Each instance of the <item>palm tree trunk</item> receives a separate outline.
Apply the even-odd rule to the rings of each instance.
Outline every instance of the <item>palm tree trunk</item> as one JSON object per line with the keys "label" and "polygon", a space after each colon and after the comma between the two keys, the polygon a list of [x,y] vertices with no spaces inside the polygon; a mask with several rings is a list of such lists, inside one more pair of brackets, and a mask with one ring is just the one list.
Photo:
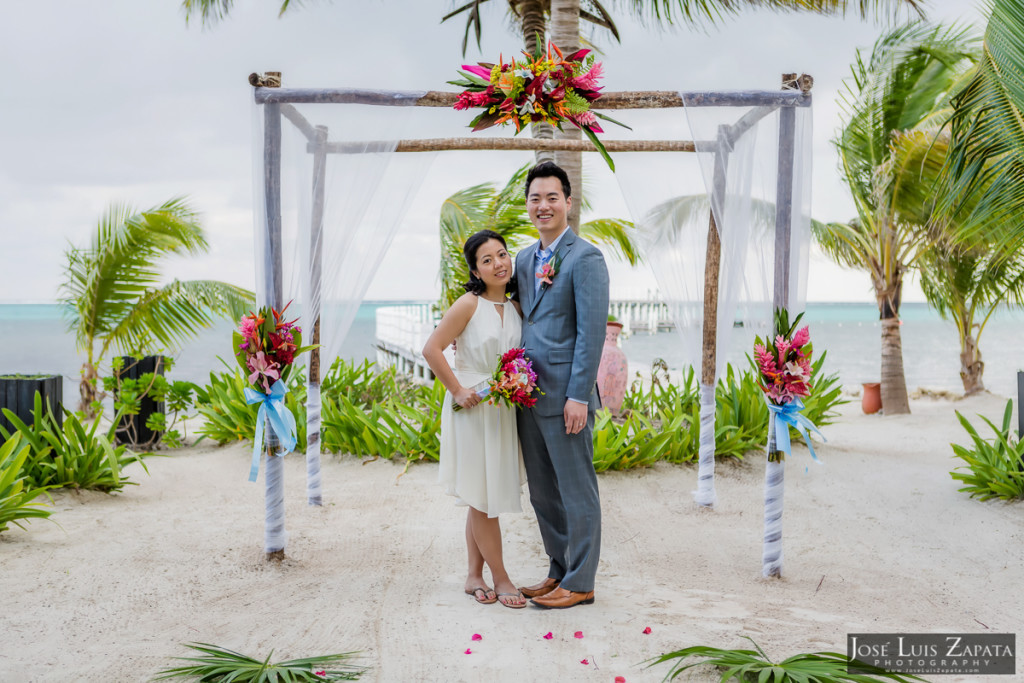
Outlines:
{"label": "palm tree trunk", "polygon": [[882,319],[881,344],[881,395],[883,412],[887,415],[909,414],[910,410],[903,363],[900,327],[900,322],[897,317]]}
{"label": "palm tree trunk", "polygon": [[[518,0],[515,7],[520,17],[524,44],[524,49],[532,55],[536,49],[538,37],[542,46],[546,43],[546,26],[544,18],[543,5],[541,0]],[[537,139],[554,139],[554,128],[546,122],[536,122],[531,125],[532,136]],[[554,160],[554,154],[549,151],[536,151],[535,156],[536,163]]]}
{"label": "palm tree trunk", "polygon": [[[565,56],[579,50],[579,22],[580,0],[551,0],[551,30],[552,42],[560,48]],[[582,202],[582,152],[555,152],[554,161],[567,172],[572,190],[575,197],[569,212],[568,223],[575,233],[579,235],[580,213]],[[570,123],[566,123],[561,130],[555,130],[555,138],[580,140],[582,136],[582,131]]]}
{"label": "palm tree trunk", "polygon": [[984,366],[975,338],[971,335],[967,334],[962,344],[960,357],[961,363],[960,374],[964,388],[965,396],[975,394],[985,390],[982,378]]}
{"label": "palm tree trunk", "polygon": [[93,404],[98,398],[97,382],[99,381],[97,367],[92,363],[91,359],[83,363],[81,370],[81,378],[79,386],[80,392],[80,401],[79,410],[85,414],[90,419],[96,416],[96,412],[93,408]]}

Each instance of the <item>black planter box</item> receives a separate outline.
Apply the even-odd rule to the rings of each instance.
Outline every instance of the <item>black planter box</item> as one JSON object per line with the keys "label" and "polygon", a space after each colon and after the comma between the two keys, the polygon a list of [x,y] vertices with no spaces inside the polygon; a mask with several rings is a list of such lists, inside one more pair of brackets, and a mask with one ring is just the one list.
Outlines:
{"label": "black planter box", "polygon": [[[36,391],[40,393],[42,399],[44,413],[48,405],[59,428],[63,425],[62,393],[63,387],[63,378],[58,375],[38,375],[32,376],[10,375],[0,377],[0,408],[7,408],[26,424],[30,425],[34,423],[33,410]],[[0,411],[0,427],[10,432],[15,432],[15,427]]]}
{"label": "black planter box", "polygon": [[[140,405],[140,412],[133,416],[124,416],[118,426],[117,435],[118,442],[136,446],[150,447],[155,446],[161,436],[160,432],[155,432],[146,427],[146,423],[150,415],[157,413],[164,413],[164,403],[155,401],[148,396],[142,398]],[[138,379],[142,374],[151,373],[164,375],[164,356],[158,355],[137,359],[129,356],[121,357],[123,363],[121,372],[116,375],[121,379]]]}

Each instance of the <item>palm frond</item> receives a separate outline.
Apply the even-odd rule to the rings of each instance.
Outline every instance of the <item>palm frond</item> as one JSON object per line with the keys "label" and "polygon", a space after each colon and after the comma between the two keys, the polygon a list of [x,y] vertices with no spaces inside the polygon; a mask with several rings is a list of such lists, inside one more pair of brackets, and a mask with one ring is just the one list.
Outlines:
{"label": "palm frond", "polygon": [[[985,33],[981,59],[969,82],[953,98],[954,114],[951,121],[952,147],[947,170],[952,186],[941,205],[942,212],[957,216],[962,227],[961,240],[969,241],[994,234],[997,248],[1006,254],[1024,247],[1024,123],[1024,6],[1015,0],[990,0],[991,11]],[[963,204],[977,192],[980,185],[989,186],[971,210]]]}
{"label": "palm frond", "polygon": [[718,23],[723,19],[754,8],[764,8],[777,11],[796,12],[810,12],[826,15],[844,15],[852,9],[862,18],[876,16],[896,20],[905,14],[923,18],[925,3],[921,0],[735,0],[724,2],[720,0],[629,0],[628,4],[632,14],[643,23],[674,25],[677,21],[699,26]]}
{"label": "palm frond", "polygon": [[632,222],[622,219],[595,219],[582,224],[580,228],[580,235],[592,242],[609,246],[617,257],[627,262],[632,266],[639,264],[642,260],[635,234],[636,229]]}
{"label": "palm frond", "polygon": [[223,647],[206,643],[189,643],[185,645],[200,653],[199,657],[184,657],[176,658],[189,664],[159,671],[155,680],[183,679],[207,681],[234,681],[238,683],[261,683],[267,681],[279,681],[283,683],[310,683],[321,681],[357,680],[367,669],[350,663],[359,653],[351,652],[303,658],[271,663],[272,651],[265,659],[260,660]]}

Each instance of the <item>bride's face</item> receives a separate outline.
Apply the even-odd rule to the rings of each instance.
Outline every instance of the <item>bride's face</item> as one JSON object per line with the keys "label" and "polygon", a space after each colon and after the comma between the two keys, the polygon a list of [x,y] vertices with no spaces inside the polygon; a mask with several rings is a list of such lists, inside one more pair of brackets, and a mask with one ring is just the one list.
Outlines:
{"label": "bride's face", "polygon": [[512,274],[512,263],[511,256],[501,242],[495,239],[490,239],[479,247],[476,253],[476,269],[472,272],[488,286],[505,286],[509,281]]}

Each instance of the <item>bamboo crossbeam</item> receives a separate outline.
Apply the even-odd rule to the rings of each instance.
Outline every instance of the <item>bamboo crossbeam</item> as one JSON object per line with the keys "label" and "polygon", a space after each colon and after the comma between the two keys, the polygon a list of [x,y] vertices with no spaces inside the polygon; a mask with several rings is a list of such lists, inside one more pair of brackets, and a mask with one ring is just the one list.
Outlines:
{"label": "bamboo crossbeam", "polygon": [[[594,145],[588,140],[544,139],[509,137],[499,137],[477,138],[461,137],[457,138],[416,139],[399,141],[395,152],[418,152],[464,150],[516,150],[535,151],[540,150],[563,151],[596,152]],[[603,143],[608,152],[696,152],[695,142],[686,140],[604,140]],[[381,141],[368,142],[329,142],[326,147],[328,154],[350,154],[380,151],[385,143]],[[314,147],[308,144],[307,151],[313,151]]]}
{"label": "bamboo crossbeam", "polygon": [[315,128],[295,107],[289,104],[281,104],[281,114],[295,126],[306,138],[311,143],[315,143],[318,138]]}
{"label": "bamboo crossbeam", "polygon": [[[603,93],[600,99],[592,104],[593,109],[642,109],[682,107],[685,99],[692,107],[725,106],[763,106],[806,107],[811,105],[811,96],[798,90],[780,91],[695,92],[682,93],[671,91],[628,91]],[[273,103],[341,103],[383,106],[408,106],[453,107],[459,93],[439,91],[418,92],[339,88],[320,89],[306,88],[275,88],[255,87],[254,92],[255,101],[260,104]]]}

